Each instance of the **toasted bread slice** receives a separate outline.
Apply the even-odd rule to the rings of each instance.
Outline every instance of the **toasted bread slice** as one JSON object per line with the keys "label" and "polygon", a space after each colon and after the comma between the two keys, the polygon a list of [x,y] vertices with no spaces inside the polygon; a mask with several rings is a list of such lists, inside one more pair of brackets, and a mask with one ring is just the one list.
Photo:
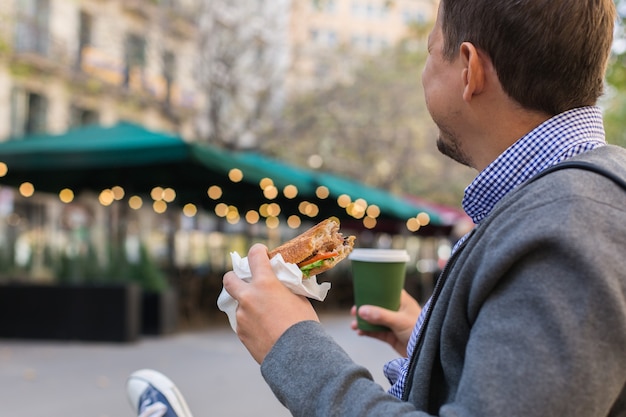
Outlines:
{"label": "toasted bread slice", "polygon": [[333,253],[332,257],[321,261],[311,267],[305,269],[303,272],[306,277],[318,274],[331,268],[340,261],[346,258],[354,246],[355,236],[350,236],[345,239],[339,231],[339,224],[337,220],[331,218],[321,222],[299,235],[277,247],[269,252],[270,258],[280,253],[286,262],[299,265],[308,260],[319,255],[321,253]]}

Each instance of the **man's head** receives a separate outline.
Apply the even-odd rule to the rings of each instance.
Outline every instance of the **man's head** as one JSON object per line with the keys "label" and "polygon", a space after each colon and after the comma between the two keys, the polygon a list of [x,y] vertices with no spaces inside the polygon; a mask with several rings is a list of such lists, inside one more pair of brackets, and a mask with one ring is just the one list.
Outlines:
{"label": "man's head", "polygon": [[439,17],[443,36],[443,54],[445,59],[452,60],[458,56],[462,42],[469,42],[490,57],[504,91],[524,108],[552,115],[577,107],[595,104],[603,89],[603,81],[613,36],[613,28],[616,14],[613,0],[441,0]]}

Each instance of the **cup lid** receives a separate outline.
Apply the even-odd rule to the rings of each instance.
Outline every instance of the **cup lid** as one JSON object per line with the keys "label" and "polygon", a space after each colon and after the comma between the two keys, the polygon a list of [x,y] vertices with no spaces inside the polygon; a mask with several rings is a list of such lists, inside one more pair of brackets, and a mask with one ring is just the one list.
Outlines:
{"label": "cup lid", "polygon": [[351,260],[371,262],[408,262],[410,259],[408,252],[402,249],[386,249],[364,248],[355,248],[347,258]]}

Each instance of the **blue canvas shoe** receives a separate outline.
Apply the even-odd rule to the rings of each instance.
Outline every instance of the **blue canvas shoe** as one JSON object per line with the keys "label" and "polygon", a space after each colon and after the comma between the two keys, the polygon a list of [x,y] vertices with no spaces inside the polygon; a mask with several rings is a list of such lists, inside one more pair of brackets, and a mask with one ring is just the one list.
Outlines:
{"label": "blue canvas shoe", "polygon": [[126,384],[127,394],[132,406],[137,413],[138,417],[193,417],[183,397],[173,382],[162,374],[156,371],[148,369],[143,369],[135,372],[130,375]]}

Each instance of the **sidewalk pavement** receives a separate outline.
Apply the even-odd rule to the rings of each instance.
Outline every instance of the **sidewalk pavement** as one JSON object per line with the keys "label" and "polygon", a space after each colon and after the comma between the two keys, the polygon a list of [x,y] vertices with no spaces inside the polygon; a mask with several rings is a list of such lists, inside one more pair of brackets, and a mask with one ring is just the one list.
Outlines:
{"label": "sidewalk pavement", "polygon": [[[195,417],[253,417],[264,416],[273,417],[290,416],[289,412],[277,401],[263,380],[258,366],[238,340],[224,316],[224,322],[201,331],[179,333],[163,337],[143,337],[139,342],[128,344],[34,341],[0,339],[0,417],[131,417],[136,415],[130,407],[125,394],[125,382],[128,375],[137,369],[152,368],[161,371],[176,383],[186,398]],[[398,356],[389,346],[379,341],[357,335],[349,328],[351,317],[346,313],[321,313],[320,319],[328,331],[356,362],[368,368],[377,382],[387,389],[389,385],[381,372],[383,363]]]}

